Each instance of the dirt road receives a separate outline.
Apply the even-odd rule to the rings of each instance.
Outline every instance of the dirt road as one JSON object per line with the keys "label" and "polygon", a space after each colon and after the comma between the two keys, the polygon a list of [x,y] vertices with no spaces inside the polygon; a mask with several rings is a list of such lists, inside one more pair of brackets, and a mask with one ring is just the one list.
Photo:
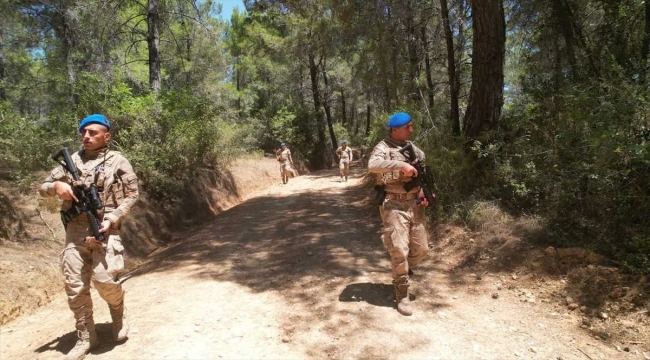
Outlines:
{"label": "dirt road", "polygon": [[[506,290],[493,299],[497,274],[485,274],[479,283],[475,275],[451,270],[448,258],[432,253],[419,268],[413,280],[415,296],[415,315],[403,317],[394,309],[388,257],[379,240],[380,223],[376,209],[369,205],[368,190],[361,187],[362,170],[356,166],[348,183],[339,183],[336,169],[295,178],[286,185],[276,184],[239,205],[220,214],[203,226],[179,235],[182,239],[137,270],[125,283],[131,327],[130,339],[121,345],[112,342],[107,307],[94,290],[95,316],[102,345],[86,358],[93,359],[395,359],[642,359],[641,354],[620,352],[581,329],[579,317],[555,310],[550,304],[539,302],[522,302]],[[73,319],[62,288],[57,300],[34,313],[3,326],[0,333],[0,359],[59,359],[74,346]]]}

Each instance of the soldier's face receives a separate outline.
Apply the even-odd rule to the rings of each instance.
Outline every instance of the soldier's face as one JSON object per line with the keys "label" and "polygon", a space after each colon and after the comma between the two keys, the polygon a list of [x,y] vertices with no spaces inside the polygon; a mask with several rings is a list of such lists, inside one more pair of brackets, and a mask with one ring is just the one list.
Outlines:
{"label": "soldier's face", "polygon": [[391,131],[391,137],[397,140],[404,141],[409,140],[413,131],[413,127],[412,122],[410,122],[398,128],[392,128]]}
{"label": "soldier's face", "polygon": [[98,124],[89,124],[82,129],[81,134],[84,149],[89,150],[96,150],[105,147],[110,139],[110,134],[105,126]]}

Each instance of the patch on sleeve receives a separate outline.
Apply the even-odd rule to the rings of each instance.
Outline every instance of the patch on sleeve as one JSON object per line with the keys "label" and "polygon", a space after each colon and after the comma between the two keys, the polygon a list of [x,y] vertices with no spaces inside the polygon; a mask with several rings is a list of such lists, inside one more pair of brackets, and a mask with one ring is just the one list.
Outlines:
{"label": "patch on sleeve", "polygon": [[62,168],[61,167],[57,167],[53,170],[52,171],[48,180],[56,181],[61,179],[65,177],[66,175]]}
{"label": "patch on sleeve", "polygon": [[381,146],[376,146],[373,150],[371,156],[374,156],[384,158],[386,154],[386,149],[385,149]]}
{"label": "patch on sleeve", "polygon": [[131,185],[136,184],[137,187],[137,176],[134,174],[130,174],[132,175],[127,176],[125,180],[126,184],[130,186]]}

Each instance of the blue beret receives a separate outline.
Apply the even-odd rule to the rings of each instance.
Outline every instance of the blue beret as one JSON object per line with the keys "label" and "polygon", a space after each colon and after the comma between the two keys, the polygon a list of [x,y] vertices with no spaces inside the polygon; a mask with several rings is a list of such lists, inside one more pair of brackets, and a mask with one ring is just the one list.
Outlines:
{"label": "blue beret", "polygon": [[102,125],[106,127],[110,130],[110,123],[107,117],[101,114],[92,114],[83,119],[79,125],[78,130],[81,133],[84,127],[85,127],[90,124],[98,124]]}
{"label": "blue beret", "polygon": [[283,146],[287,145],[283,142],[279,144],[281,145],[279,146]]}
{"label": "blue beret", "polygon": [[342,140],[342,144],[343,143],[347,144],[347,140]]}
{"label": "blue beret", "polygon": [[409,114],[402,112],[398,112],[390,117],[386,125],[390,128],[397,128],[402,126],[406,124],[411,121],[411,117]]}

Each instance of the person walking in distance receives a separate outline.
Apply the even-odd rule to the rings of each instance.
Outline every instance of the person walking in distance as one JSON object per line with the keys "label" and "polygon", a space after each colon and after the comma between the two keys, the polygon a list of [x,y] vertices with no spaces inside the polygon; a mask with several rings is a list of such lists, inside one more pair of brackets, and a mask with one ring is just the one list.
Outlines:
{"label": "person walking in distance", "polygon": [[291,156],[291,152],[288,148],[284,142],[280,144],[280,148],[276,152],[276,157],[280,165],[280,170],[283,184],[288,183],[289,179],[292,174],[293,165],[293,161]]}
{"label": "person walking in distance", "polygon": [[342,183],[343,181],[347,182],[349,174],[350,163],[353,158],[353,154],[352,150],[348,146],[347,140],[343,140],[340,147],[335,151],[339,159],[339,166],[341,181]]}
{"label": "person walking in distance", "polygon": [[[399,150],[409,143],[413,128],[411,116],[407,113],[399,112],[390,117],[387,123],[389,135],[375,146],[370,156],[368,164],[368,171],[375,175],[376,183],[383,192],[379,210],[383,225],[382,236],[382,241],[391,258],[392,278],[396,294],[397,309],[400,314],[408,316],[413,313],[409,297],[409,275],[413,274],[411,269],[422,261],[428,252],[428,236],[425,224],[424,207],[429,204],[420,186],[416,186],[408,192],[403,185],[409,182],[418,174],[416,168],[411,165]],[[418,148],[412,145],[418,160],[424,161],[424,153]]]}
{"label": "person walking in distance", "polygon": [[[109,148],[108,144],[111,136],[109,118],[100,114],[93,114],[83,119],[78,128],[84,147],[70,156],[79,176],[79,181],[73,182],[72,176],[64,166],[60,165],[53,169],[39,189],[39,193],[44,197],[57,196],[63,200],[61,211],[65,229],[65,246],[61,258],[61,264],[69,306],[74,315],[78,337],[77,343],[67,355],[66,360],[82,360],[98,343],[93,316],[93,304],[90,292],[91,279],[100,296],[107,302],[112,320],[112,333],[116,342],[125,341],[128,336],[129,328],[124,300],[125,292],[117,277],[124,268],[123,248],[120,233],[122,223],[138,199],[138,179],[129,161],[120,153]],[[79,213],[75,204],[79,202],[78,194],[73,187],[78,187],[80,181],[86,187],[95,185],[104,207],[98,212],[99,233],[104,233],[105,243],[99,242],[95,237],[89,236],[89,218],[83,213]]]}

